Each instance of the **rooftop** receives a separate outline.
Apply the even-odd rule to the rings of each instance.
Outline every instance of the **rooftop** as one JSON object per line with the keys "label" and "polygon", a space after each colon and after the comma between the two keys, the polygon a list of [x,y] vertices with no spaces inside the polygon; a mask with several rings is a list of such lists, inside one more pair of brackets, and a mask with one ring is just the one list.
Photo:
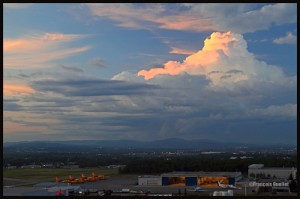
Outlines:
{"label": "rooftop", "polygon": [[297,168],[291,167],[265,167],[261,169],[270,170],[293,170],[293,168],[296,172],[297,170]]}
{"label": "rooftop", "polygon": [[247,167],[250,169],[260,169],[264,167],[264,164],[252,164]]}
{"label": "rooftop", "polygon": [[192,176],[190,177],[199,176],[230,176],[234,177],[238,175],[241,175],[241,172],[207,172],[199,171],[197,172],[175,172],[165,173],[161,175],[163,176],[167,176],[165,177],[171,176],[169,177],[174,176]]}

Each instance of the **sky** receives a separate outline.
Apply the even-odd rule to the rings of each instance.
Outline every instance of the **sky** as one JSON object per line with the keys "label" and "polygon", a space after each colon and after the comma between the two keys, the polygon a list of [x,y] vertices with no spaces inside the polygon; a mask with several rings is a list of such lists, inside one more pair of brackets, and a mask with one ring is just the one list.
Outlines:
{"label": "sky", "polygon": [[120,139],[143,140],[154,140],[170,138],[197,139],[207,139],[227,142],[296,144],[297,128],[297,3],[260,4],[180,3],[99,4],[43,3],[5,3],[3,10],[3,142],[20,141],[51,140],[113,140]]}

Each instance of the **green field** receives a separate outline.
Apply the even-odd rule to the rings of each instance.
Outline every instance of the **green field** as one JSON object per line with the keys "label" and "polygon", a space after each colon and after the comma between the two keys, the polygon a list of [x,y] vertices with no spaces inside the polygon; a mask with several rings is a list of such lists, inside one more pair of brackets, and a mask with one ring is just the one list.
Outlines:
{"label": "green field", "polygon": [[97,175],[113,176],[118,174],[118,169],[88,168],[69,169],[61,168],[56,168],[50,169],[51,168],[46,168],[24,169],[18,168],[16,169],[3,169],[3,177],[6,178],[10,178],[26,180],[49,180],[54,181],[56,176],[60,178],[61,179],[67,179],[69,175],[72,175],[74,178],[79,177],[82,173],[86,176],[91,176],[92,172],[93,172]]}

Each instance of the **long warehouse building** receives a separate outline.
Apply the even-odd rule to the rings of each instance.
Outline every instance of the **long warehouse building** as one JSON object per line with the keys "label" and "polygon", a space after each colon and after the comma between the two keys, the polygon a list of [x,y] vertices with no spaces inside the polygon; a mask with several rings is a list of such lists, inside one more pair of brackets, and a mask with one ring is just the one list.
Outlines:
{"label": "long warehouse building", "polygon": [[226,184],[235,185],[236,182],[242,179],[242,175],[241,172],[172,172],[170,173],[165,173],[158,176],[149,175],[141,176],[138,177],[138,184],[141,186],[197,186],[218,186],[218,181],[222,183],[222,184]]}
{"label": "long warehouse building", "polygon": [[293,177],[291,178],[296,179],[297,175],[297,168],[291,167],[264,167],[264,164],[253,164],[248,166],[248,177],[257,177],[257,175],[265,175],[265,177],[278,178],[288,179],[291,174],[292,176]]}

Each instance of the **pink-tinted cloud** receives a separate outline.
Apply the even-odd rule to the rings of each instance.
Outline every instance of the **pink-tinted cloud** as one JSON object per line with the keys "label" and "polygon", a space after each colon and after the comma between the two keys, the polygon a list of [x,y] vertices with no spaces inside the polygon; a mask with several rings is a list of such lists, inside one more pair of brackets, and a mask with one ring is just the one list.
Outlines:
{"label": "pink-tinted cloud", "polygon": [[209,18],[202,18],[198,16],[194,16],[187,12],[181,12],[181,15],[177,12],[173,14],[168,14],[166,7],[162,4],[148,4],[138,6],[131,4],[87,4],[90,10],[92,15],[99,17],[106,17],[113,20],[119,22],[118,26],[129,28],[140,29],[150,29],[157,28],[175,30],[203,31],[216,30],[215,26],[211,22],[213,21]]}
{"label": "pink-tinted cloud", "polygon": [[173,49],[169,52],[172,54],[177,54],[190,55],[195,53],[196,52],[191,50],[179,48],[171,47]]}
{"label": "pink-tinted cloud", "polygon": [[215,32],[208,38],[204,41],[204,45],[203,49],[187,57],[182,63],[174,61],[170,61],[165,64],[163,68],[153,68],[148,71],[146,70],[142,70],[138,72],[138,76],[144,76],[145,79],[148,80],[154,77],[159,74],[163,74],[176,75],[182,72],[187,72],[193,74],[202,74],[206,73],[206,67],[211,64],[216,63],[219,59],[220,55],[220,51],[223,51],[224,53],[228,53],[228,46],[231,41],[235,41],[235,38],[229,36],[232,33],[228,32],[223,34],[221,33]]}
{"label": "pink-tinted cloud", "polygon": [[68,34],[54,33],[44,33],[43,35],[39,35],[27,38],[9,39],[4,39],[3,45],[4,57],[4,67],[9,68],[20,68],[24,69],[29,68],[38,68],[48,66],[50,62],[56,60],[65,58],[89,50],[92,46],[88,46],[73,48],[67,47],[67,43],[86,37],[85,35]]}
{"label": "pink-tinted cloud", "polygon": [[4,122],[3,133],[6,134],[14,133],[25,132],[38,133],[48,131],[48,127],[44,126],[31,126],[14,122]]}
{"label": "pink-tinted cloud", "polygon": [[216,27],[212,24],[212,20],[208,18],[201,18],[190,15],[176,15],[174,16],[168,16],[160,18],[156,18],[156,19],[152,21],[161,24],[159,27],[163,29],[178,30],[186,30],[198,32],[216,30]]}
{"label": "pink-tinted cloud", "polygon": [[237,33],[254,32],[258,30],[265,30],[270,28],[272,24],[280,25],[287,23],[293,23],[297,22],[297,5],[290,3],[281,3],[269,5],[265,5],[260,8],[253,8],[252,4],[224,4],[205,3],[201,4],[197,3],[191,3],[187,4],[173,4],[173,9],[167,9],[168,4],[87,4],[88,7],[92,15],[98,17],[105,17],[118,22],[118,26],[137,29],[145,29],[152,30],[157,28],[164,29],[188,31],[200,32],[207,31],[233,31]]}
{"label": "pink-tinted cloud", "polygon": [[35,92],[31,87],[24,85],[9,84],[5,84],[4,82],[3,87],[3,95],[8,97],[13,96],[20,96],[27,95],[31,94]]}

